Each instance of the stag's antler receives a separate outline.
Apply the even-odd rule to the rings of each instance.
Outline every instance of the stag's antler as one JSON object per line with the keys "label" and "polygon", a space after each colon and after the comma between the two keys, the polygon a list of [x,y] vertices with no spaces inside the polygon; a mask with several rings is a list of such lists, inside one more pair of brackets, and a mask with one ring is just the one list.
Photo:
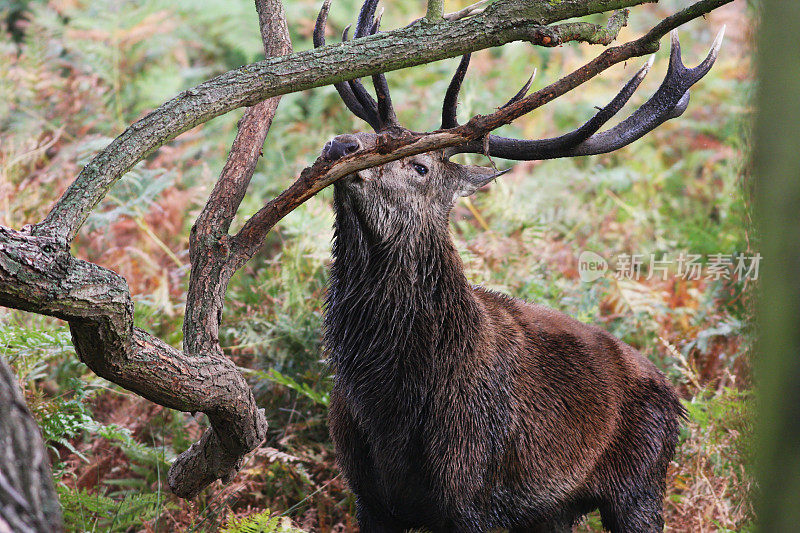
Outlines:
{"label": "stag's antler", "polygon": [[[688,89],[709,72],[717,57],[725,31],[724,26],[717,36],[706,58],[696,68],[688,69],[682,62],[680,45],[676,30],[671,33],[671,54],[668,72],[660,87],[650,99],[620,124],[604,132],[597,133],[599,129],[619,111],[630,98],[646,75],[653,63],[653,56],[621,90],[614,99],[581,127],[560,137],[537,140],[521,140],[492,135],[488,135],[488,142],[475,141],[450,149],[448,154],[465,153],[478,153],[515,160],[538,160],[599,154],[614,151],[637,140],[667,120],[680,116],[688,106],[690,95]],[[442,123],[442,128],[450,128],[458,125],[454,118],[458,92],[469,62],[469,56],[464,56],[454,76],[446,97]],[[531,80],[525,86],[505,107],[523,97]]]}
{"label": "stag's antler", "polygon": [[[715,62],[725,31],[724,26],[717,36],[707,56],[699,66],[689,69],[683,64],[677,32],[673,30],[670,63],[665,79],[654,95],[626,119],[607,131],[598,133],[599,129],[621,110],[641,83],[653,64],[652,57],[605,107],[579,128],[559,137],[536,140],[520,140],[493,135],[448,149],[446,154],[475,153],[515,160],[538,160],[599,154],[613,151],[632,143],[664,122],[681,115],[689,104],[689,88],[707,74]],[[379,73],[372,78],[379,101],[373,99],[358,79],[335,84],[336,88],[347,106],[355,115],[368,122],[376,132],[399,127],[393,108],[385,76]],[[459,126],[456,116],[459,92],[470,62],[470,53],[463,57],[444,96],[441,129],[451,129]],[[366,0],[361,8],[354,39],[377,33],[380,20],[373,17],[379,0]],[[331,0],[325,0],[316,22],[314,37],[315,48],[325,45],[324,33]],[[532,81],[532,75],[522,89],[499,109],[509,106],[525,98]],[[343,33],[343,41],[347,41],[348,27]]]}
{"label": "stag's antler", "polygon": [[[387,81],[385,75],[381,73],[372,76],[373,83],[377,97],[377,103],[358,79],[351,80],[334,84],[344,103],[355,115],[369,123],[376,132],[399,126],[392,104]],[[361,8],[353,38],[358,38],[377,33],[379,29],[381,17],[375,18],[375,12],[379,0],[366,0]],[[314,46],[318,48],[325,45],[325,39],[324,34],[331,0],[325,0],[316,22],[313,37]],[[348,41],[349,25],[344,31],[342,37],[343,42]]]}
{"label": "stag's antler", "polygon": [[[458,96],[470,62],[471,54],[465,54],[462,58],[450,83],[446,92],[443,104],[441,129],[447,129],[459,126],[457,119]],[[532,75],[518,92],[507,102],[500,107],[500,109],[507,107],[524,98],[528,91],[536,74],[536,69]]]}

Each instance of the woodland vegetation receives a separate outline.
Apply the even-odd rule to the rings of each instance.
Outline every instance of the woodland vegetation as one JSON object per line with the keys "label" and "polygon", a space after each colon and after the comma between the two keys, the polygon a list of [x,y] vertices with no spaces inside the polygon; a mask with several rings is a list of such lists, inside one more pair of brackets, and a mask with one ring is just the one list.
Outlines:
{"label": "woodland vegetation", "polygon": [[[3,277],[0,313],[0,372],[10,366],[19,389],[0,387],[0,415],[25,417],[24,411],[2,411],[2,405],[26,405],[41,430],[66,531],[350,531],[355,527],[353,501],[335,466],[325,418],[331,380],[325,363],[320,330],[332,220],[329,189],[313,196],[270,229],[263,206],[289,186],[333,135],[369,128],[347,111],[333,88],[307,76],[286,89],[257,163],[245,196],[247,170],[225,167],[243,107],[263,99],[268,82],[257,68],[229,86],[210,87],[222,103],[211,112],[194,116],[189,88],[264,58],[258,15],[249,1],[14,0],[0,4],[0,231],[7,242],[41,246],[20,236],[25,225],[54,220],[52,265],[100,265],[111,286],[124,277],[118,291],[77,291],[87,307],[67,312],[65,300],[49,301],[48,291],[15,294]],[[518,164],[486,191],[458,203],[451,225],[470,280],[598,324],[648,355],[678,386],[689,415],[668,479],[667,532],[749,531],[753,528],[752,427],[753,280],[648,276],[617,280],[613,264],[626,253],[675,259],[682,253],[700,254],[706,269],[713,255],[755,254],[751,217],[749,156],[752,89],[752,13],[748,2],[737,0],[679,28],[684,58],[691,67],[702,59],[723,23],[729,28],[716,66],[693,90],[689,110],[628,147],[608,155]],[[533,93],[600,55],[604,44],[575,43],[552,47],[513,42],[473,54],[473,67],[462,88],[460,119],[489,113],[516,92],[536,67]],[[132,383],[119,368],[103,368],[92,341],[78,346],[89,366],[80,361],[72,337],[98,335],[75,316],[102,322],[90,306],[133,328],[132,339],[102,339],[110,345],[137,342],[143,363],[205,366],[197,355],[209,353],[240,390],[252,390],[253,399],[227,410],[201,404],[210,387],[186,377],[187,398],[182,403],[163,391],[171,382],[155,370]],[[62,212],[47,214],[86,165],[129,126],[180,93],[189,111],[165,124],[183,121],[185,132],[163,146],[156,131],[152,152],[117,181],[106,179],[96,205],[64,202]],[[516,137],[544,138],[574,129],[608,101],[647,58],[633,57],[499,131]],[[429,56],[410,68],[387,73],[400,122],[421,133],[436,128],[442,97],[458,60]],[[214,448],[205,411],[219,427],[251,427],[233,452],[200,479],[167,477],[175,459],[196,443]],[[630,42],[693,2],[665,0],[632,9],[614,44]],[[294,51],[308,50],[320,1],[288,0],[283,2]],[[383,29],[400,28],[427,13],[423,2],[384,1]],[[593,250],[611,262],[611,270],[595,282],[580,282],[577,258],[583,250]],[[629,112],[656,91],[667,65],[666,36],[650,74],[626,108]],[[330,44],[355,17],[359,1],[334,0],[329,14]],[[222,172],[236,182],[227,192],[242,201],[238,210],[205,208],[208,197],[227,197],[215,184]],[[406,66],[399,52],[394,63],[378,65],[367,55],[355,75]],[[271,118],[276,98],[247,112]],[[579,531],[601,531],[598,517],[590,516]],[[327,84],[344,78],[334,69],[320,73]],[[268,55],[284,55],[287,42],[276,40]],[[582,19],[606,28],[608,13]],[[234,98],[225,99],[247,83],[263,84]],[[51,261],[48,250],[36,248],[32,261]],[[445,10],[456,11],[472,2],[449,0]],[[262,10],[262,26],[282,31]],[[320,187],[347,169],[324,174]],[[19,421],[22,435],[36,433]],[[465,52],[454,43],[449,57]],[[184,487],[183,500],[169,488]],[[218,239],[227,232],[242,239]],[[479,155],[461,158],[486,163]]]}

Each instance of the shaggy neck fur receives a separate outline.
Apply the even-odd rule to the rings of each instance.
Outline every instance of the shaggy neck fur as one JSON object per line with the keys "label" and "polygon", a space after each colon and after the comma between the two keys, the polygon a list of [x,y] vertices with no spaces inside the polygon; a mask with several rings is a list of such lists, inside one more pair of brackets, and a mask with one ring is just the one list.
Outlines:
{"label": "shaggy neck fur", "polygon": [[394,210],[390,213],[364,210],[344,186],[336,186],[334,194],[336,217],[326,316],[326,342],[337,379],[337,387],[353,402],[366,406],[394,401],[397,409],[419,415],[433,382],[456,363],[455,354],[462,358],[474,349],[482,321],[472,290],[463,273],[462,264],[450,237],[447,211],[431,214],[431,210]]}

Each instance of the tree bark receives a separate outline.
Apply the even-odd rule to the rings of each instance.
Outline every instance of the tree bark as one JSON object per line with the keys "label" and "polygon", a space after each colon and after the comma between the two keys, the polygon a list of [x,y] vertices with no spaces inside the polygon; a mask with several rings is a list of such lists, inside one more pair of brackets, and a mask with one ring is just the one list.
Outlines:
{"label": "tree bark", "polygon": [[60,509],[53,484],[50,465],[37,424],[28,410],[17,384],[15,374],[0,356],[0,533],[49,533],[62,531]]}
{"label": "tree bark", "polygon": [[[190,354],[212,356],[216,361],[228,361],[219,343],[219,330],[228,283],[235,271],[230,254],[228,230],[249,185],[281,97],[273,97],[248,109],[240,120],[238,132],[221,175],[193,228],[190,237],[190,256],[191,266],[184,324],[184,349]],[[168,481],[171,488],[179,496],[192,497],[210,483],[219,478],[227,480],[239,470],[243,456],[261,443],[266,435],[267,423],[262,413],[258,410],[249,387],[245,391],[240,388],[238,394],[246,393],[247,400],[242,407],[248,411],[246,419],[253,426],[242,428],[224,421],[212,425],[200,441],[178,457],[170,470]],[[261,0],[256,3],[266,58],[292,53],[292,47],[283,9],[279,0]],[[224,453],[228,437],[217,429],[229,427],[239,430],[244,429],[249,437],[243,448],[230,453]],[[228,457],[226,462],[213,462],[207,458]],[[205,471],[203,465],[211,465]]]}
{"label": "tree bark", "polygon": [[427,22],[436,22],[442,20],[444,17],[444,0],[428,0],[427,8],[426,17]]}

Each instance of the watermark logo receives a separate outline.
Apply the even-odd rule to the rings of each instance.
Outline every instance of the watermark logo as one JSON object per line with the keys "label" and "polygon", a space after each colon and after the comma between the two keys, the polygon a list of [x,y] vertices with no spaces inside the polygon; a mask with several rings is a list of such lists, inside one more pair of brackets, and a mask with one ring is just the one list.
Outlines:
{"label": "watermark logo", "polygon": [[578,270],[581,281],[586,283],[594,281],[602,277],[608,268],[608,263],[603,257],[593,251],[585,250],[579,255],[578,262]]}
{"label": "watermark logo", "polygon": [[592,282],[604,276],[606,271],[610,271],[613,277],[618,280],[643,280],[660,279],[665,281],[671,277],[686,280],[733,280],[737,281],[758,280],[761,257],[760,253],[750,254],[710,254],[706,256],[681,252],[673,257],[663,253],[660,257],[653,254],[621,254],[611,259],[613,268],[609,268],[609,262],[597,253],[587,250],[580,253],[578,260],[578,271],[582,282]]}

